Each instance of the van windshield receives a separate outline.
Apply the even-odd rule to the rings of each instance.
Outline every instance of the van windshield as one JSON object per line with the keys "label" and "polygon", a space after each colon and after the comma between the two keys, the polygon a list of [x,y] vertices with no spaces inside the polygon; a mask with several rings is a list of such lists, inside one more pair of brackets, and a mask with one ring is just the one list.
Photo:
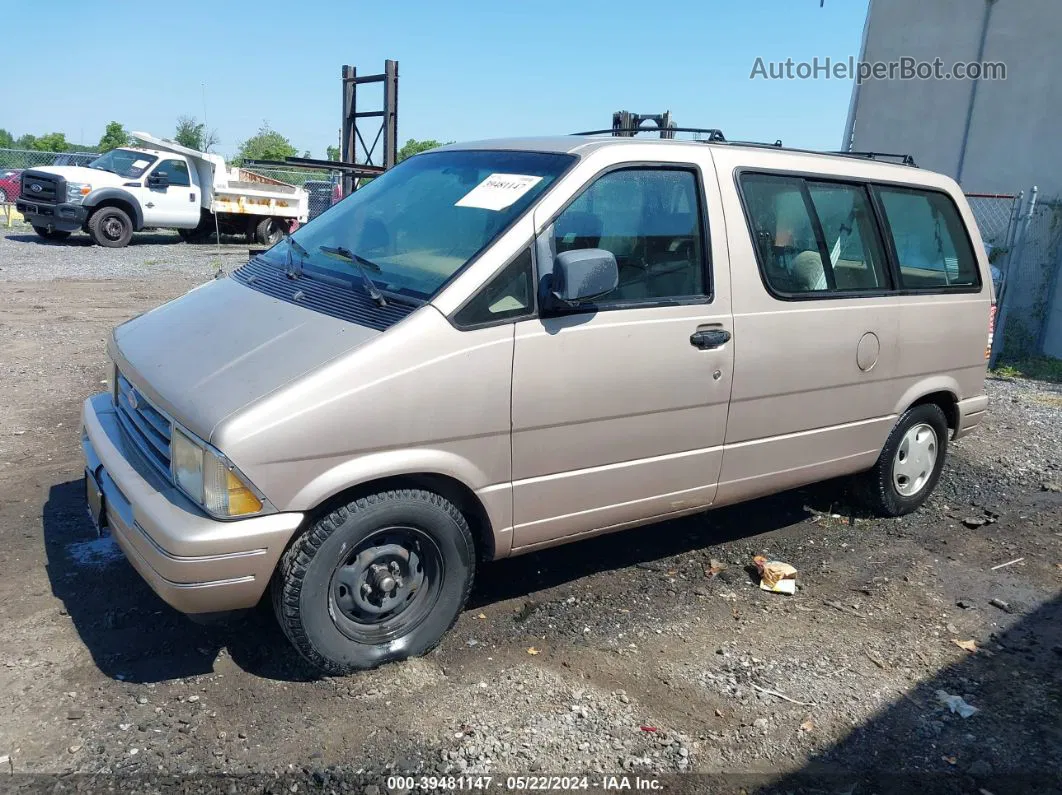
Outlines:
{"label": "van windshield", "polygon": [[262,256],[280,269],[294,265],[311,278],[317,273],[349,281],[354,289],[366,289],[365,276],[381,291],[429,300],[445,282],[504,231],[518,217],[575,161],[571,155],[518,151],[468,150],[427,153],[410,158],[372,181],[292,234],[293,244],[283,240]]}

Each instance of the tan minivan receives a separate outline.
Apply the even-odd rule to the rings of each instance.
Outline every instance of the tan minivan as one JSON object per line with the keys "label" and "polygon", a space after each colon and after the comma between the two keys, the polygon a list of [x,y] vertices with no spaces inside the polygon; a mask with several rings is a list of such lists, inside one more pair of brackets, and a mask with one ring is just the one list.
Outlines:
{"label": "tan minivan", "polygon": [[298,651],[323,670],[339,674],[426,652],[453,625],[469,593],[477,563],[733,503],[836,476],[853,475],[870,508],[892,517],[918,509],[937,484],[949,442],[981,423],[988,403],[983,388],[993,295],[984,249],[971,211],[954,180],[907,165],[749,144],[558,136],[449,146],[406,160],[233,273],[117,327],[108,348],[115,365],[113,392],[88,398],[82,417],[88,503],[97,526],[108,528],[132,564],[166,602],[192,615],[251,607],[270,589],[279,623]]}

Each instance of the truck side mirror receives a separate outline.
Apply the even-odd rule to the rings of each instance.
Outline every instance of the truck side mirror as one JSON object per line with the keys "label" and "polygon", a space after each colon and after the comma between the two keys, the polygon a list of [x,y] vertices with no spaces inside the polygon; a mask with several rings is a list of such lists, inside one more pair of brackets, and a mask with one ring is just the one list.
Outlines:
{"label": "truck side mirror", "polygon": [[148,177],[147,182],[148,188],[153,188],[160,189],[168,187],[169,183],[169,177],[167,172],[156,172]]}

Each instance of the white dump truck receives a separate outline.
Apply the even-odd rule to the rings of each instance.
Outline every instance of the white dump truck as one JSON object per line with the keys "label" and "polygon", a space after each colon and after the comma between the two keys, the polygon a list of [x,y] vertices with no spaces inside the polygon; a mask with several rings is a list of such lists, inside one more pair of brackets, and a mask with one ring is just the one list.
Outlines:
{"label": "white dump truck", "polygon": [[15,206],[41,237],[62,240],[78,229],[87,232],[98,245],[117,248],[128,244],[134,232],[147,228],[175,228],[185,240],[204,239],[215,233],[244,234],[249,241],[270,245],[308,217],[308,194],[304,189],[241,168],[229,167],[220,155],[202,152],[137,131],[132,136],[141,144],[113,149],[85,166],[51,166],[28,169],[21,174],[21,194]]}

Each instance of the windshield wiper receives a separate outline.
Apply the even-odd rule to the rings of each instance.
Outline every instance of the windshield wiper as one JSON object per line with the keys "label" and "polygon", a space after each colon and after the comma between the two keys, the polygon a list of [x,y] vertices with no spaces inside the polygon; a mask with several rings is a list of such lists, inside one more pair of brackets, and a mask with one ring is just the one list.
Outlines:
{"label": "windshield wiper", "polygon": [[[288,245],[287,256],[287,276],[291,279],[297,279],[303,275],[303,263],[310,253],[300,244],[292,238],[288,232],[284,231],[282,233]],[[295,250],[301,258],[297,266],[293,261],[292,256],[292,250]]]}
{"label": "windshield wiper", "polygon": [[386,307],[388,303],[382,292],[378,289],[368,271],[381,272],[380,266],[342,246],[335,247],[322,245],[318,247],[323,253],[334,256],[349,262],[357,268],[361,276],[366,289],[371,298],[381,307]]}

